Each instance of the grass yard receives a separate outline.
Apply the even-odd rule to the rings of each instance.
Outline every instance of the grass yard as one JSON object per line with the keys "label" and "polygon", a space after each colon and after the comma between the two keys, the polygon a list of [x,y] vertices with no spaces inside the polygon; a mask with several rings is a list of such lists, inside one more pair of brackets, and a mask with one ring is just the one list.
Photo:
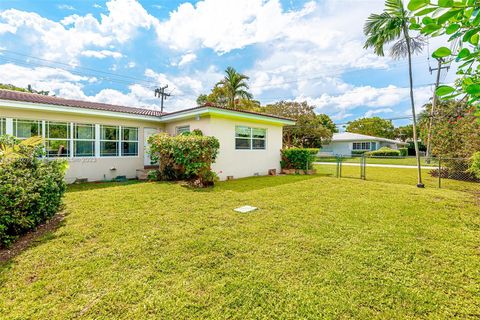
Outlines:
{"label": "grass yard", "polygon": [[[421,190],[410,185],[325,177],[320,174],[316,176],[259,177],[220,183],[215,189],[196,191],[172,183],[131,183],[89,184],[70,187],[66,200],[67,217],[61,227],[0,268],[0,314],[2,319],[67,319],[74,318],[117,319],[179,319],[226,318],[243,319],[276,318],[286,319],[351,318],[465,318],[478,319],[480,315],[480,211],[473,194],[454,190],[429,188]],[[247,214],[236,213],[231,209],[246,204],[260,207],[258,211]]]}
{"label": "grass yard", "polygon": [[[397,157],[399,158],[391,157],[377,157],[373,158],[371,157],[367,157],[367,164],[378,164],[401,165],[407,165],[416,166],[416,157]],[[360,163],[362,157],[345,157],[341,160],[346,163]],[[438,166],[438,160],[432,159],[428,164],[425,158],[421,158],[421,165],[426,166]],[[323,162],[336,162],[336,159],[333,157],[317,157],[316,161]]]}
{"label": "grass yard", "polygon": [[[393,184],[402,184],[412,186],[416,185],[417,181],[417,172],[416,168],[394,168],[372,167],[366,166],[366,180],[368,181],[381,182]],[[441,188],[462,191],[480,192],[480,183],[469,182],[443,178],[441,181]],[[422,169],[422,180],[426,187],[427,188],[439,188],[439,182],[437,177],[432,177],[429,173],[432,169]],[[344,165],[342,168],[342,177],[360,179],[360,166],[350,166]],[[314,165],[314,168],[317,169],[317,173],[324,176],[336,176],[336,165],[325,164],[323,165],[319,165]]]}

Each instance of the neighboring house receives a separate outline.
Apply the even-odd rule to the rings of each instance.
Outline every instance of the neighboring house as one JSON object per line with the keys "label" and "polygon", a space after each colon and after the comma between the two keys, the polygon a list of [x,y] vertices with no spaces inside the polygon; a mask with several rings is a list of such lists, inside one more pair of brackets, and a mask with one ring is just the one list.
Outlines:
{"label": "neighboring house", "polygon": [[36,94],[4,90],[0,90],[0,134],[9,134],[21,139],[38,135],[44,137],[46,146],[46,156],[50,158],[66,158],[70,164],[66,175],[68,183],[80,179],[86,179],[90,181],[109,180],[119,176],[134,178],[145,168],[150,168],[152,164],[148,152],[147,138],[157,132],[167,132],[172,135],[200,128],[204,135],[216,136],[220,143],[219,154],[213,168],[222,180],[231,175],[235,178],[257,175],[266,175],[269,169],[280,169],[280,150],[282,146],[282,129],[284,125],[295,124],[291,119],[252,112],[242,111],[219,107],[203,106],[164,114],[153,110],[66,99]]}
{"label": "neighboring house", "polygon": [[330,144],[323,146],[320,151],[321,154],[342,155],[350,156],[356,152],[371,151],[376,150],[382,147],[388,147],[392,149],[397,149],[401,147],[405,147],[408,143],[395,140],[347,132],[341,133],[334,133]]}

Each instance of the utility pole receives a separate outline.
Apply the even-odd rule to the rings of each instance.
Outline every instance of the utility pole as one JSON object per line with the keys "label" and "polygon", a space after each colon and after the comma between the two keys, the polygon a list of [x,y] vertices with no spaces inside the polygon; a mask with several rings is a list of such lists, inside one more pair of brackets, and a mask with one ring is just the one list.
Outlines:
{"label": "utility pole", "polygon": [[168,85],[165,85],[165,86],[155,89],[155,97],[157,97],[161,98],[161,111],[163,114],[164,106],[164,100],[168,97],[172,95],[169,93],[165,93],[165,89],[168,88]]}
{"label": "utility pole", "polygon": [[441,58],[436,58],[438,63],[438,67],[437,68],[433,68],[429,67],[429,70],[432,75],[434,70],[438,71],[437,72],[432,104],[432,106],[430,111],[428,129],[427,141],[426,154],[426,160],[428,164],[430,162],[429,158],[431,155],[431,147],[432,149],[431,143],[433,118],[435,113],[436,106],[438,102],[438,98],[436,94],[436,91],[439,85],[441,72],[442,69],[449,69],[449,66],[442,66],[442,63],[445,61]]}

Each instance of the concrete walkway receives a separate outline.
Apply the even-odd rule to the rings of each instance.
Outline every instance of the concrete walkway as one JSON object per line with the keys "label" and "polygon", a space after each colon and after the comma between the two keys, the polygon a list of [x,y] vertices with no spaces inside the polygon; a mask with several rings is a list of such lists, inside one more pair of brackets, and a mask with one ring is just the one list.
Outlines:
{"label": "concrete walkway", "polygon": [[[366,166],[368,167],[372,167],[393,168],[399,168],[412,169],[416,169],[417,167],[416,166],[408,165],[401,165],[381,164],[368,164],[367,162]],[[314,164],[325,165],[335,165],[338,163],[334,162],[314,162]],[[343,162],[342,165],[345,166],[360,166],[360,164],[358,163],[353,163]],[[427,166],[423,166],[420,168],[425,169],[437,169],[437,167]]]}

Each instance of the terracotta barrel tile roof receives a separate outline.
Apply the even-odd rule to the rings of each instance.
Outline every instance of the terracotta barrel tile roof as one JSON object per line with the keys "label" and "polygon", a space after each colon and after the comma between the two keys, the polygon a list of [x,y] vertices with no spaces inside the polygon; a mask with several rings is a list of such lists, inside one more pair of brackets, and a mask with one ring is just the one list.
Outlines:
{"label": "terracotta barrel tile roof", "polygon": [[71,107],[105,111],[125,113],[148,116],[160,116],[163,114],[159,111],[150,109],[129,107],[109,104],[86,101],[58,98],[60,97],[49,96],[26,92],[15,91],[0,89],[0,99],[33,103],[46,104]]}
{"label": "terracotta barrel tile roof", "polygon": [[32,103],[54,105],[97,110],[115,112],[126,113],[138,115],[159,117],[163,115],[170,115],[205,108],[213,108],[227,110],[242,113],[251,114],[273,118],[295,121],[292,119],[280,116],[262,113],[258,112],[234,109],[211,104],[205,104],[205,105],[181,110],[169,113],[163,113],[157,110],[148,109],[123,106],[78,100],[66,99],[53,96],[49,96],[32,93],[0,89],[0,100],[5,100],[18,101]]}

